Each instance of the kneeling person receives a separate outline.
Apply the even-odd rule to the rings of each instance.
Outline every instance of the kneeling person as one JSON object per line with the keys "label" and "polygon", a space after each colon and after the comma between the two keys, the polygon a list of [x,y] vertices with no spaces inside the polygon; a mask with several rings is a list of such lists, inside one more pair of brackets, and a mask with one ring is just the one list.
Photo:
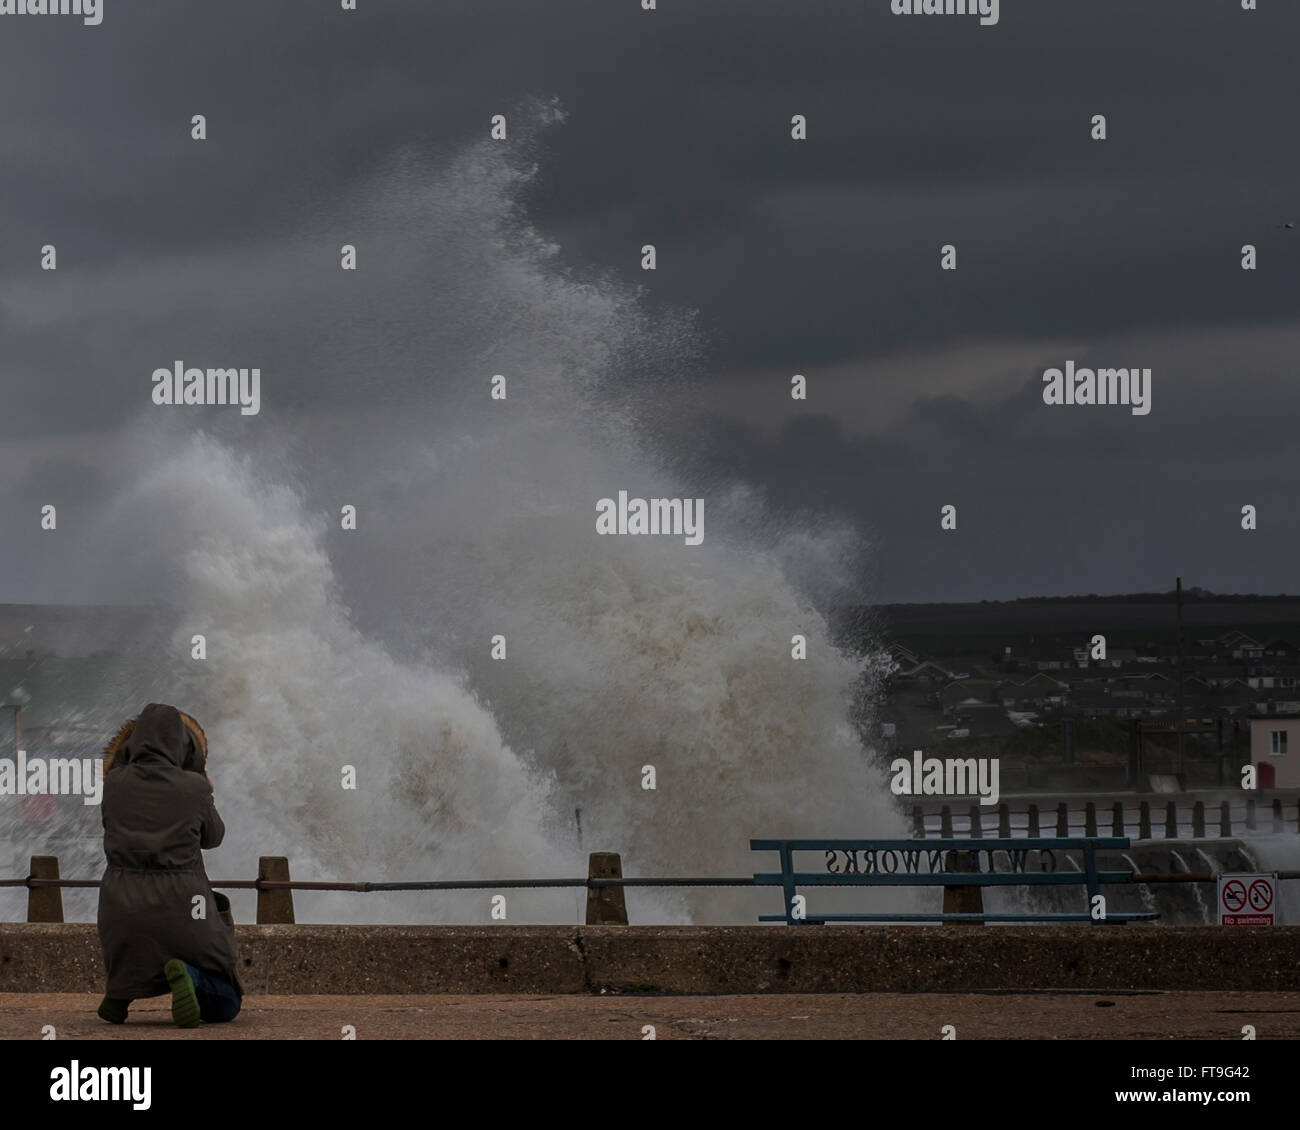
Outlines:
{"label": "kneeling person", "polygon": [[[206,773],[207,743],[196,720],[169,705],[151,704],[121,730],[106,751],[101,810],[107,866],[99,891],[98,928],[107,975],[106,995],[97,1012],[108,1022],[123,1023],[132,1000],[172,993],[172,1017],[180,1027],[197,1027],[201,1021],[230,1021],[240,1012],[243,990],[237,975],[237,952],[229,900],[211,889],[200,851],[220,846],[225,832]],[[203,916],[195,916],[196,898],[202,900]]]}

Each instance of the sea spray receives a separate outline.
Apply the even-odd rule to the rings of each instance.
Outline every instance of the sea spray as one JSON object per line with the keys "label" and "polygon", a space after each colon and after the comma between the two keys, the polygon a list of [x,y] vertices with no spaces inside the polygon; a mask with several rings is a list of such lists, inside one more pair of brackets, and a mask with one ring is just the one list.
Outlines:
{"label": "sea spray", "polygon": [[[441,165],[404,154],[319,227],[347,230],[369,268],[348,279],[319,270],[319,230],[251,254],[243,269],[259,288],[256,303],[215,289],[203,299],[208,318],[235,342],[293,341],[294,358],[259,347],[264,402],[258,418],[146,417],[126,438],[87,591],[102,599],[166,600],[172,629],[156,655],[116,674],[114,693],[95,708],[107,721],[153,700],[176,701],[207,726],[218,793],[231,834],[208,871],[249,876],[260,854],[286,854],[299,878],[418,879],[584,874],[586,850],[620,850],[626,875],[742,875],[774,865],[747,848],[755,835],[904,835],[886,775],[849,720],[874,661],[840,653],[802,581],[805,566],[821,592],[851,536],[835,525],[776,524],[752,493],[734,484],[681,482],[656,424],[657,390],[699,366],[690,318],[650,313],[639,294],[610,280],[576,282],[521,214],[534,169],[518,150],[482,143]],[[595,502],[622,489],[647,497],[707,497],[711,523],[703,544],[596,535]],[[298,896],[299,920],[489,921],[489,892],[467,894]],[[634,921],[746,921],[780,910],[775,891],[698,890],[628,893]],[[571,894],[508,892],[508,921],[573,921]],[[902,891],[857,894],[876,908],[913,903]],[[340,788],[343,766],[357,768],[357,790]],[[206,636],[206,659],[190,658],[193,634]],[[505,400],[489,396],[493,375],[506,377]],[[356,529],[339,525],[342,504],[355,507]],[[540,107],[535,123],[558,120],[554,107]]]}

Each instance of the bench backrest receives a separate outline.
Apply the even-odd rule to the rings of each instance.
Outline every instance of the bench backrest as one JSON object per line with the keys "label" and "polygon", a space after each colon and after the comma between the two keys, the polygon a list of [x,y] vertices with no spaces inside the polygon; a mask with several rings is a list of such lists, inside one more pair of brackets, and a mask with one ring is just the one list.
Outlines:
{"label": "bench backrest", "polygon": [[[1098,850],[1121,850],[1130,846],[1126,837],[1013,837],[1009,838],[922,839],[751,839],[751,851],[777,851],[781,869],[778,873],[754,873],[755,885],[783,887],[787,922],[840,920],[849,921],[887,920],[887,915],[819,915],[796,919],[793,909],[800,886],[1044,886],[1085,885],[1091,902],[1103,883],[1130,883],[1132,871],[1100,871],[1095,857]],[[795,852],[823,854],[822,870],[796,871]],[[1058,851],[1079,850],[1084,864],[1079,870],[1058,870]],[[997,915],[998,920],[1025,921],[1059,919],[1059,915]],[[937,920],[972,916],[908,915],[908,920]],[[1125,919],[1154,915],[1124,915]],[[760,920],[782,920],[773,915]],[[1086,914],[1067,917],[1084,919]]]}

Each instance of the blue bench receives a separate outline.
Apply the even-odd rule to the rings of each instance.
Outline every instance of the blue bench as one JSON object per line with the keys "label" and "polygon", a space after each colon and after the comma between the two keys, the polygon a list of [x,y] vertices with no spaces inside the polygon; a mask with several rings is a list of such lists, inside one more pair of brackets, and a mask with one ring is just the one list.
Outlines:
{"label": "blue bench", "polygon": [[[1089,911],[1078,913],[1002,914],[966,913],[895,913],[859,914],[806,912],[803,917],[795,917],[797,888],[837,886],[914,886],[973,887],[1085,885],[1089,909],[1102,884],[1130,883],[1134,872],[1097,869],[1097,850],[1122,850],[1130,845],[1127,837],[997,838],[876,840],[872,839],[751,839],[750,850],[779,852],[780,873],[754,873],[755,886],[781,886],[785,900],[785,914],[759,916],[759,921],[802,925],[834,922],[1048,922],[1082,921],[1112,923],[1157,919],[1157,913],[1107,913],[1104,919],[1094,919]],[[826,868],[821,871],[796,871],[794,861],[795,852],[823,852]],[[1057,871],[1056,852],[1073,849],[1081,851],[1084,865],[1080,871]],[[1007,856],[1008,870],[994,869],[997,855]],[[1039,870],[1028,870],[1030,854],[1036,854]],[[987,855],[989,868],[979,870],[979,854]]]}

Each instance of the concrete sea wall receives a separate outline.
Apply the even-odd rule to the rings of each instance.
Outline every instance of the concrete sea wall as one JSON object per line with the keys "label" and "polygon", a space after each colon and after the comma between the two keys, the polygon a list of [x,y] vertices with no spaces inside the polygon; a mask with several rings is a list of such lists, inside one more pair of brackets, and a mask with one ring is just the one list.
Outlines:
{"label": "concrete sea wall", "polygon": [[[1018,989],[1143,990],[1300,990],[1300,926],[1247,928],[1082,924],[1075,926],[498,926],[247,925],[237,927],[246,991],[264,994],[435,993],[543,994],[597,992],[729,993],[1013,990]],[[102,966],[94,924],[0,924],[0,992],[103,992]]]}

